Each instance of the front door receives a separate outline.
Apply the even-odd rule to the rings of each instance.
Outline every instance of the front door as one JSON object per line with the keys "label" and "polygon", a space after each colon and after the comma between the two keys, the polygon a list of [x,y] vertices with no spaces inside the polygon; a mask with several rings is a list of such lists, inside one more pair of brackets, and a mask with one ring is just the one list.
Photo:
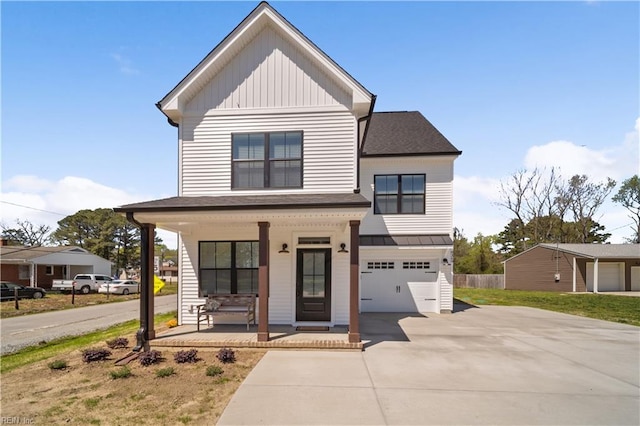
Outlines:
{"label": "front door", "polygon": [[296,302],[296,321],[330,321],[331,317],[331,249],[326,249],[297,249],[297,256]]}

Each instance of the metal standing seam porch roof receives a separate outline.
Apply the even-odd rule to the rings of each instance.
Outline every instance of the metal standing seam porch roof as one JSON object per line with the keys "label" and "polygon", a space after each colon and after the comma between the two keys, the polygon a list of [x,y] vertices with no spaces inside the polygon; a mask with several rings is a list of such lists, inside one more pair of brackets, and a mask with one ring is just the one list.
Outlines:
{"label": "metal standing seam porch roof", "polygon": [[360,246],[449,246],[453,244],[453,242],[449,235],[441,234],[443,235],[360,235]]}

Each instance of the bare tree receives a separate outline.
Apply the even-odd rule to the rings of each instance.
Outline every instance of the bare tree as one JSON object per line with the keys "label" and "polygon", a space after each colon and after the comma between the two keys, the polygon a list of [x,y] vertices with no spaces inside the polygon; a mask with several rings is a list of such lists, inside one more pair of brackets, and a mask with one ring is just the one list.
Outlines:
{"label": "bare tree", "polygon": [[605,182],[597,183],[589,182],[589,178],[585,175],[574,175],[568,182],[567,190],[563,197],[568,197],[562,201],[567,204],[570,212],[572,213],[574,222],[579,225],[581,242],[584,243],[590,242],[589,239],[594,222],[596,222],[595,215],[617,183],[609,177]]}
{"label": "bare tree", "polygon": [[27,220],[22,221],[17,218],[16,223],[17,227],[11,228],[4,224],[0,225],[2,232],[2,238],[13,244],[16,244],[26,246],[43,246],[49,242],[49,233],[51,229],[48,225],[35,225]]}

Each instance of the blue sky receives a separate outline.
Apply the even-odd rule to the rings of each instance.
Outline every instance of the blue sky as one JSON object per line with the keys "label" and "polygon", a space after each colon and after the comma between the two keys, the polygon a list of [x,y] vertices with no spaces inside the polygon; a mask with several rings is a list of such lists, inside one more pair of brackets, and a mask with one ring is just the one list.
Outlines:
{"label": "blue sky", "polygon": [[[640,12],[636,2],[271,2],[279,12],[367,88],[378,96],[376,111],[419,110],[464,154],[455,163],[455,201],[454,224],[468,235],[498,233],[509,220],[509,213],[494,206],[498,184],[518,169],[557,166],[565,177],[584,172],[597,182],[608,176],[619,182],[638,172]],[[177,134],[154,105],[258,4],[249,2],[1,2],[2,68],[2,222],[10,225],[18,218],[56,226],[56,221],[83,208],[113,207],[121,204],[177,195]],[[613,243],[631,234],[625,209],[608,202],[600,212],[600,220],[614,236]],[[161,235],[169,245],[175,244],[170,234]]]}

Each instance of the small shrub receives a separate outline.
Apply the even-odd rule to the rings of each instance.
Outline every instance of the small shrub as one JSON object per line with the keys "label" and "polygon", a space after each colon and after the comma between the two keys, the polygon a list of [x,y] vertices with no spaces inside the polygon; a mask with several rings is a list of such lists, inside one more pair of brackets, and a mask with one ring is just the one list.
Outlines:
{"label": "small shrub", "polygon": [[101,399],[102,398],[98,397],[96,398],[90,398],[86,399],[83,401],[86,407],[86,408],[91,409],[95,408],[99,403]]}
{"label": "small shrub", "polygon": [[218,376],[219,375],[223,374],[223,370],[221,367],[214,365],[210,366],[208,366],[206,370],[206,375],[210,377]]}
{"label": "small shrub", "polygon": [[174,359],[176,363],[194,363],[198,361],[199,359],[197,356],[197,350],[195,349],[192,349],[184,351],[179,351],[174,354]]}
{"label": "small shrub", "polygon": [[226,363],[234,363],[235,361],[235,352],[231,349],[227,348],[223,348],[218,351],[217,357],[221,362]]}
{"label": "small shrub", "polygon": [[168,328],[173,328],[178,326],[177,318],[176,320],[175,318],[170,320],[165,323]]}
{"label": "small shrub", "polygon": [[106,342],[107,346],[112,349],[118,349],[127,348],[129,345],[129,341],[127,338],[120,337],[107,341]]}
{"label": "small shrub", "polygon": [[146,366],[147,366],[158,363],[162,360],[161,352],[160,352],[156,350],[151,350],[147,352],[143,352],[139,357],[139,361],[141,365]]}
{"label": "small shrub", "polygon": [[123,366],[121,369],[117,370],[113,370],[109,372],[111,378],[115,380],[116,379],[129,378],[132,374],[130,368],[127,366]]}
{"label": "small shrub", "polygon": [[67,362],[63,360],[54,360],[48,364],[48,367],[52,370],[63,370],[67,368],[68,366]]}
{"label": "small shrub", "polygon": [[158,370],[156,373],[156,377],[160,378],[167,377],[171,376],[171,375],[175,374],[175,371],[173,367],[169,367]]}
{"label": "small shrub", "polygon": [[88,363],[96,361],[102,361],[107,359],[111,355],[111,351],[106,349],[96,348],[90,348],[82,351],[82,355],[83,361]]}

